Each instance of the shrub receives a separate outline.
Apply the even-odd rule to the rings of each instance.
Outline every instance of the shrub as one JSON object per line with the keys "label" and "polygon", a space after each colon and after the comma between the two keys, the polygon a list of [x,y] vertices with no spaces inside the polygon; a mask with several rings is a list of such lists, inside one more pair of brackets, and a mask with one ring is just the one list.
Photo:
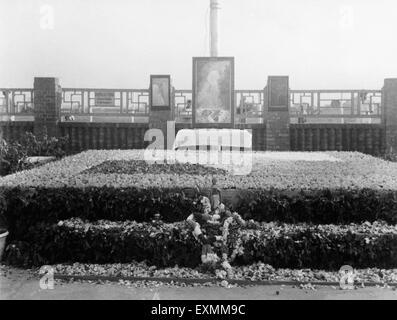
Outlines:
{"label": "shrub", "polygon": [[40,138],[35,137],[31,132],[26,132],[18,142],[16,141],[9,143],[2,139],[0,141],[0,175],[5,175],[34,167],[30,164],[26,163],[26,158],[32,156],[53,156],[59,158],[64,156],[67,139],[65,138],[57,138],[44,136]]}
{"label": "shrub", "polygon": [[28,156],[51,156],[55,157],[60,158],[66,155],[66,151],[65,153],[67,142],[68,142],[67,137],[59,137],[61,138],[54,137],[50,137],[46,135],[40,136],[42,137],[37,137],[30,132],[26,132],[22,137],[20,141],[21,145],[25,148]]}
{"label": "shrub", "polygon": [[9,145],[5,140],[1,139],[0,142],[0,175],[4,175],[24,169],[24,161],[27,157],[27,153],[21,144],[15,142]]}
{"label": "shrub", "polygon": [[[140,222],[150,221],[155,213],[159,213],[165,222],[176,222],[186,219],[195,209],[193,205],[194,198],[189,197],[179,189],[147,189],[102,187],[104,188],[7,188],[4,193],[7,200],[7,207],[5,213],[10,225],[11,237],[16,239],[25,232],[28,227],[38,222],[49,222],[54,223],[59,220],[78,217],[92,221],[103,219],[117,221],[134,220]],[[280,190],[250,190],[241,192],[242,200],[233,208],[246,219],[252,219],[262,222],[277,221],[291,223],[306,222],[322,224],[332,223],[337,224],[369,222],[383,220],[391,224],[397,224],[397,193],[390,191],[380,191],[364,189],[351,191],[341,190],[328,190],[292,192]]]}
{"label": "shrub", "polygon": [[[200,263],[200,245],[193,237],[190,230],[184,222],[172,224],[154,225],[149,223],[100,221],[93,223],[84,222],[80,219],[72,219],[54,224],[43,223],[33,226],[21,239],[10,244],[6,252],[6,259],[9,263],[29,266],[70,262],[99,263],[120,263],[146,260],[150,264],[162,267],[175,265],[193,267]],[[296,225],[269,223],[271,224],[259,224],[254,229],[240,229],[241,247],[235,262],[236,266],[261,261],[277,267],[300,268],[308,267],[313,268],[337,270],[346,263],[356,268],[376,267],[383,268],[392,268],[397,266],[397,228],[378,223],[346,226],[324,225],[316,226],[304,224]]]}
{"label": "shrub", "polygon": [[4,195],[3,192],[2,193],[0,189],[0,232],[8,229],[8,225],[7,220],[5,216],[6,206],[7,208],[7,203]]}
{"label": "shrub", "polygon": [[397,162],[397,153],[395,152],[390,151],[386,153],[381,156],[382,159],[388,161],[393,162]]}
{"label": "shrub", "polygon": [[359,223],[367,221],[372,222],[379,220],[383,220],[391,224],[397,224],[397,193],[390,190],[358,189],[354,190],[339,189],[307,190],[296,191],[280,190],[274,189],[272,190],[249,190],[241,193],[241,200],[237,208],[243,215],[247,219],[251,219],[268,222],[275,221],[280,221],[289,223],[306,222],[320,224],[335,223],[333,224]]}

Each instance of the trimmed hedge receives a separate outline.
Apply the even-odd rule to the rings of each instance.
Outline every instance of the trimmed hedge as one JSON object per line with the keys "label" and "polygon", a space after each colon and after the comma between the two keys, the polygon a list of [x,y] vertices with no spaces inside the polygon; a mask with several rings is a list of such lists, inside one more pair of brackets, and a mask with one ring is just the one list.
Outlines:
{"label": "trimmed hedge", "polygon": [[397,192],[389,190],[359,189],[343,189],[303,190],[299,191],[277,190],[250,190],[247,192],[242,192],[241,200],[238,206],[238,210],[243,213],[244,218],[267,222],[278,221],[289,223],[294,223],[305,222],[319,224],[341,224],[371,222],[382,220],[390,224],[397,224]]}
{"label": "trimmed hedge", "polygon": [[[193,205],[193,199],[184,195],[180,190],[163,190],[153,189],[145,190],[134,188],[114,188],[110,187],[96,188],[68,188],[5,188],[5,198],[7,202],[5,213],[11,233],[10,238],[18,239],[25,233],[30,226],[40,222],[54,223],[58,221],[76,217],[92,221],[103,219],[114,221],[134,220],[140,222],[150,221],[155,213],[160,213],[164,222],[175,222],[185,220],[195,209]],[[293,192],[277,190],[255,190],[241,191],[241,200],[234,202],[233,209],[246,219],[253,219],[260,222],[267,222],[276,221],[290,223],[296,223],[303,222],[321,224],[339,224],[369,222],[383,220],[391,224],[397,224],[397,193],[392,191],[363,190],[326,190]]]}
{"label": "trimmed hedge", "polygon": [[[8,246],[5,257],[9,263],[30,266],[70,262],[95,263],[119,263],[145,260],[150,264],[162,267],[175,265],[193,267],[199,265],[201,249],[199,243],[195,240],[185,222],[170,224],[154,225],[149,223],[100,221],[93,223],[84,222],[80,219],[73,219],[53,224],[42,223],[31,227],[24,237]],[[296,225],[268,223],[270,224],[257,224],[255,228],[238,230],[241,241],[241,250],[234,263],[238,265],[250,264],[259,261],[270,264],[275,267],[302,268],[306,267],[331,270],[337,270],[346,263],[356,268],[376,267],[381,268],[397,268],[397,227],[378,223],[346,226],[324,225],[316,226],[304,224]]]}

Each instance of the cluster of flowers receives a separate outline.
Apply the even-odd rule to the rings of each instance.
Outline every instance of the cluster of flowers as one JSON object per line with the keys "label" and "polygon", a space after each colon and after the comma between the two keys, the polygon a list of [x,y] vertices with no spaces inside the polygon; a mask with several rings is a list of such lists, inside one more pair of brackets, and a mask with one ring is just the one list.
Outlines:
{"label": "cluster of flowers", "polygon": [[[123,264],[119,263],[109,264],[86,264],[78,263],[53,265],[56,274],[73,275],[104,276],[127,277],[147,277],[193,279],[211,279],[214,274],[200,272],[200,270],[196,269],[180,267],[164,268],[158,268],[155,266],[151,266],[144,262],[133,262]],[[258,262],[247,266],[233,266],[233,273],[231,278],[235,280],[268,281],[287,281],[314,282],[318,281],[337,282],[340,280],[340,274],[336,271],[328,271],[308,269],[287,269],[281,268],[277,269],[262,262]],[[397,283],[397,269],[390,269],[368,268],[366,269],[354,269],[355,279],[358,282],[367,282],[372,283],[376,282],[385,283]],[[219,269],[216,273],[219,278],[223,278],[226,274]]]}

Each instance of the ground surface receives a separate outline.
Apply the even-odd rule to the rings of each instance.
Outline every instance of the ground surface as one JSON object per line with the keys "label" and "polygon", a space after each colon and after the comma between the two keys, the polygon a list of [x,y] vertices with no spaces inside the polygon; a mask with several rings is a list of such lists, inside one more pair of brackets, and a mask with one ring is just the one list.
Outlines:
{"label": "ground surface", "polygon": [[223,299],[227,300],[286,299],[308,299],[312,300],[335,299],[388,299],[397,300],[397,291],[390,288],[362,288],[355,290],[341,290],[337,288],[328,286],[318,287],[314,290],[282,285],[224,288],[219,286],[209,287],[202,286],[192,287],[174,286],[156,283],[156,284],[138,286],[134,284],[108,283],[101,284],[89,282],[65,282],[55,281],[54,290],[44,290],[40,288],[39,278],[27,272],[16,271],[10,275],[0,277],[0,300],[19,299],[67,299],[122,299],[145,300],[214,300]]}

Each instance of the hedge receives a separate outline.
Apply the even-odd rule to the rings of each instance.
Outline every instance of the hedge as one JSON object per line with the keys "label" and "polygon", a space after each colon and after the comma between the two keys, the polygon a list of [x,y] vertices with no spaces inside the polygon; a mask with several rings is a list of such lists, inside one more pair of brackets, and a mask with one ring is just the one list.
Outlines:
{"label": "hedge", "polygon": [[[170,224],[155,225],[150,223],[98,221],[94,223],[86,222],[80,219],[72,219],[52,224],[41,223],[32,227],[19,241],[12,242],[7,248],[6,257],[8,263],[16,265],[35,266],[39,265],[71,262],[92,263],[123,263],[133,261],[146,261],[150,264],[161,267],[177,265],[181,266],[194,267],[200,263],[200,245],[194,238],[185,222]],[[345,263],[357,268],[377,267],[382,268],[397,268],[397,227],[378,223],[370,224],[338,226],[334,225],[315,225],[301,224],[296,225],[269,223],[262,223],[248,229],[238,229],[242,249],[234,262],[238,266],[261,261],[277,268],[311,268],[337,270]]]}
{"label": "hedge", "polygon": [[[7,204],[5,211],[11,233],[10,237],[17,239],[24,234],[29,226],[39,222],[54,223],[58,221],[76,217],[92,221],[103,219],[114,221],[134,220],[140,222],[150,221],[155,213],[160,213],[164,222],[176,222],[186,219],[195,209],[193,204],[194,198],[189,197],[180,190],[156,189],[145,190],[134,188],[125,188],[121,189],[109,187],[97,188],[6,188],[4,193]],[[397,193],[390,191],[364,190],[326,190],[293,192],[280,190],[248,190],[240,192],[241,200],[233,202],[233,208],[246,219],[253,219],[260,222],[267,222],[276,221],[290,223],[303,222],[321,224],[335,224],[358,223],[369,221],[383,220],[391,224],[397,224]]]}

